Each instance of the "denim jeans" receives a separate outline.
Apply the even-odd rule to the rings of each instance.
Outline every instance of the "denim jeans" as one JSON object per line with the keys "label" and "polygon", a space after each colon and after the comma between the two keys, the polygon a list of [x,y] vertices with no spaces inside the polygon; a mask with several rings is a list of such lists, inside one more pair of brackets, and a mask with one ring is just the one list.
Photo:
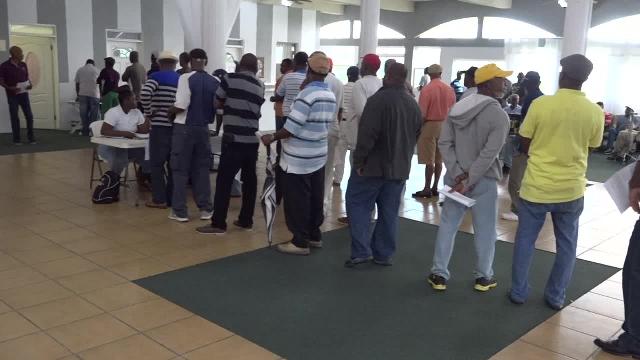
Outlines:
{"label": "denim jeans", "polygon": [[325,178],[324,189],[325,199],[324,205],[325,211],[328,211],[331,206],[331,196],[332,194],[331,189],[334,176],[334,170],[336,154],[337,147],[340,139],[338,133],[333,133],[330,131],[328,135],[328,142],[327,161],[325,165]]}
{"label": "denim jeans", "polygon": [[614,127],[610,127],[607,134],[607,143],[606,148],[612,150],[614,147],[614,145],[618,135],[619,131],[618,129]]}
{"label": "denim jeans", "polygon": [[170,163],[172,140],[172,127],[158,126],[154,126],[151,131],[149,141],[151,177],[152,195],[152,201],[156,204],[166,204],[171,207],[173,187],[173,178]]}
{"label": "denim jeans", "polygon": [[625,321],[622,327],[625,333],[619,337],[629,348],[640,351],[640,221],[638,221],[635,226],[633,233],[631,237],[627,254],[623,270],[623,295],[625,311]]}
{"label": "denim jeans", "polygon": [[80,117],[82,124],[82,133],[85,137],[89,135],[89,128],[90,124],[97,120],[99,112],[100,99],[89,96],[79,96]]}
{"label": "denim jeans", "polygon": [[19,108],[23,108],[22,109],[26,122],[28,134],[28,139],[30,142],[35,141],[33,129],[33,115],[28,93],[23,93],[17,95],[7,96],[8,103],[9,107],[11,126],[13,137],[13,142],[17,143],[21,141],[20,129]]}
{"label": "denim jeans", "polygon": [[109,164],[111,170],[120,176],[125,169],[129,164],[130,160],[135,160],[140,165],[143,172],[145,172],[144,163],[145,163],[144,159],[145,155],[144,149],[139,148],[133,149],[127,149],[119,148],[103,145],[98,145],[98,155]]}
{"label": "denim jeans", "polygon": [[514,143],[515,139],[515,135],[508,135],[505,143],[500,153],[500,158],[503,163],[505,167],[512,168],[512,160],[514,155],[516,155],[517,151],[515,148]]}
{"label": "denim jeans", "polygon": [[[472,215],[474,234],[474,241],[476,253],[476,263],[475,278],[492,278],[494,274],[493,265],[497,235],[496,229],[497,211],[497,180],[492,178],[484,177],[476,183],[474,187],[464,195],[476,200],[475,205],[469,209]],[[453,252],[456,234],[468,208],[446,197],[442,208],[440,225],[437,236],[431,273],[449,279],[450,275],[448,267]]]}
{"label": "denim jeans", "polygon": [[[379,177],[360,176],[353,170],[348,183],[346,194],[346,208],[349,218],[351,241],[351,258],[368,258],[372,256],[376,259],[383,261],[391,259],[395,253],[396,247],[398,212],[405,182],[404,180],[390,180]],[[371,220],[371,215],[376,203],[378,208],[378,219],[372,233]]]}
{"label": "denim jeans", "polygon": [[513,300],[524,302],[528,298],[529,292],[528,274],[535,250],[535,243],[541,229],[544,224],[547,213],[551,213],[556,241],[556,255],[553,267],[545,289],[545,297],[547,301],[556,306],[563,306],[565,301],[565,291],[571,279],[576,259],[576,252],[579,224],[579,218],[584,208],[584,197],[570,202],[545,204],[531,202],[521,199],[518,207],[519,222],[515,242],[512,267],[512,282],[510,294]]}

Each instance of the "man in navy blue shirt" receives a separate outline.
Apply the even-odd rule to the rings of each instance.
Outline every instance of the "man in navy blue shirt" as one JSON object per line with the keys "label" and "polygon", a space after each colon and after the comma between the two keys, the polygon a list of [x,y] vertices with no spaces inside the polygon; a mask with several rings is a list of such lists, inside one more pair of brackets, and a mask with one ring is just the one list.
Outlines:
{"label": "man in navy blue shirt", "polygon": [[179,78],[175,104],[169,111],[170,118],[174,118],[173,125],[172,151],[170,160],[174,184],[172,199],[172,209],[168,218],[181,222],[189,221],[186,203],[186,195],[187,181],[191,179],[193,195],[200,212],[200,220],[210,220],[212,216],[212,207],[209,171],[211,160],[211,152],[208,125],[213,122],[215,115],[215,96],[219,83],[215,78],[204,70],[207,63],[207,53],[201,49],[195,49],[190,52],[192,72],[183,75]]}

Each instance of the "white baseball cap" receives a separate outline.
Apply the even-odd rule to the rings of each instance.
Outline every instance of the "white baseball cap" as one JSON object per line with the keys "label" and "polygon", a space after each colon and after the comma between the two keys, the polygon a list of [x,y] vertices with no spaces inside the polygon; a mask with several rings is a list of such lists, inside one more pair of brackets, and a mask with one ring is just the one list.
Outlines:
{"label": "white baseball cap", "polygon": [[177,56],[176,56],[170,51],[163,51],[159,54],[158,59],[159,60],[172,60],[177,62],[178,60]]}

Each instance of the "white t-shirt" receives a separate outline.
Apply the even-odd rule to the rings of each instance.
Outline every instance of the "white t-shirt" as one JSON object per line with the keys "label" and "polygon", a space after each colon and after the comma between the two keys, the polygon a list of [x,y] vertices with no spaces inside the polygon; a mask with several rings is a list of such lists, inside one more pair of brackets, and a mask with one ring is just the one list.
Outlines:
{"label": "white t-shirt", "polygon": [[361,117],[368,98],[377,92],[383,85],[382,80],[372,75],[367,75],[358,80],[353,86],[352,92],[351,107],[349,111],[351,119],[348,119],[347,134],[348,145],[350,149],[355,149],[357,141],[358,129],[360,118]]}
{"label": "white t-shirt", "polygon": [[337,118],[340,108],[342,107],[343,95],[343,84],[333,73],[329,73],[325,78],[325,83],[327,83],[331,91],[333,92],[336,99],[336,109],[334,115],[334,120],[329,130],[332,133],[336,135],[338,134],[340,129],[339,124],[340,119]]}
{"label": "white t-shirt", "polygon": [[100,98],[99,89],[98,90],[97,79],[99,76],[99,72],[95,65],[87,64],[76,71],[75,82],[79,84],[79,89],[78,96],[87,96],[96,98]]}
{"label": "white t-shirt", "polygon": [[137,132],[138,126],[144,124],[145,120],[144,115],[137,109],[130,110],[127,114],[124,112],[121,106],[117,106],[112,108],[106,112],[104,122],[113,126],[114,130],[121,131],[125,131],[134,133]]}

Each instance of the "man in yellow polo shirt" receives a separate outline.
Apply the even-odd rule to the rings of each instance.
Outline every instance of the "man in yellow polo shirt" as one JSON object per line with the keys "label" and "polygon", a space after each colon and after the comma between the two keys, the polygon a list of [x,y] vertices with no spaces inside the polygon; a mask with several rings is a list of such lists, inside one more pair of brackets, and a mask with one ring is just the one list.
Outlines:
{"label": "man in yellow polo shirt", "polygon": [[603,136],[604,120],[602,109],[587,99],[581,88],[594,66],[585,56],[576,54],[562,59],[558,93],[552,96],[544,96],[534,101],[520,131],[522,150],[529,155],[528,166],[520,189],[519,223],[515,243],[512,270],[512,285],[509,296],[513,303],[522,304],[526,301],[529,291],[528,274],[538,236],[548,212],[552,215],[557,251],[555,262],[544,293],[546,304],[557,311],[564,306],[566,289],[571,279],[576,259],[576,245],[578,236],[579,218],[583,210],[587,163],[589,148],[599,147]]}

